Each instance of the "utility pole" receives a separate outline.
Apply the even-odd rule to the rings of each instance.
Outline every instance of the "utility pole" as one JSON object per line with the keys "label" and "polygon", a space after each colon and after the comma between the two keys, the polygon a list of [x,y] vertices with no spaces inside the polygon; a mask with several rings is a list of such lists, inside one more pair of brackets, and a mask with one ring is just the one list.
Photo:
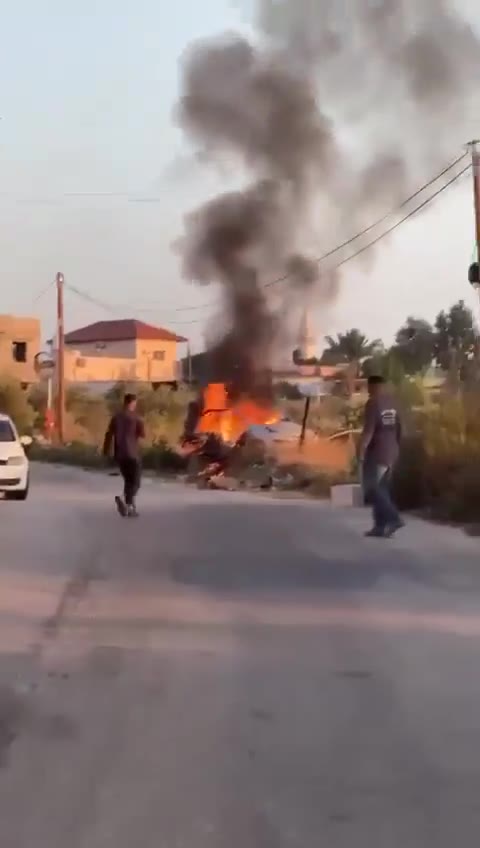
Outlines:
{"label": "utility pole", "polygon": [[[480,141],[474,139],[468,146],[471,152],[472,160],[473,185],[474,201],[475,231],[476,255],[476,259],[470,267],[468,277],[470,283],[475,290],[480,301],[480,148],[479,150]],[[475,357],[480,363],[480,349],[477,338],[476,346]]]}
{"label": "utility pole", "polygon": [[475,233],[476,255],[475,259],[470,267],[468,276],[470,283],[480,297],[480,156],[479,141],[473,141],[468,144],[471,153],[472,161],[473,185],[475,228]]}
{"label": "utility pole", "polygon": [[468,144],[471,151],[472,161],[473,182],[474,196],[475,226],[477,253],[477,262],[480,262],[480,148],[479,150],[480,141],[473,141]]}
{"label": "utility pole", "polygon": [[65,432],[65,394],[64,351],[64,278],[63,274],[59,272],[56,276],[57,300],[57,361],[56,365],[57,387],[57,434],[60,444],[64,444]]}
{"label": "utility pole", "polygon": [[191,386],[193,381],[192,364],[192,359],[191,352],[190,341],[188,341],[187,351],[188,367],[188,382],[189,386]]}

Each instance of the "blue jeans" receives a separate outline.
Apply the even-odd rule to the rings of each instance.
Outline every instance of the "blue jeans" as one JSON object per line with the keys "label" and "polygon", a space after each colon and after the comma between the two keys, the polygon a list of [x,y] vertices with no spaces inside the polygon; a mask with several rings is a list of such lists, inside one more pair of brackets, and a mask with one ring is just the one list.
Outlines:
{"label": "blue jeans", "polygon": [[400,519],[399,513],[392,500],[390,492],[391,475],[392,471],[391,467],[372,463],[367,463],[364,469],[364,480],[365,492],[372,505],[373,511],[374,525],[376,529],[383,531],[387,526],[399,523]]}

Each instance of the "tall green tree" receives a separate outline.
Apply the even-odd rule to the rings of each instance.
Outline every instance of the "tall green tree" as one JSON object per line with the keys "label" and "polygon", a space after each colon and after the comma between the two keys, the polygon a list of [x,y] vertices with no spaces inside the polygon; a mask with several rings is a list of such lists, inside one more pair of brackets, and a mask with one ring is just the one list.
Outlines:
{"label": "tall green tree", "polygon": [[381,376],[391,384],[397,386],[402,384],[405,380],[406,372],[402,362],[397,355],[396,348],[393,347],[384,352],[376,354],[364,362],[362,368],[362,375],[367,378],[371,376]]}
{"label": "tall green tree", "polygon": [[327,336],[326,340],[328,347],[326,353],[338,358],[338,361],[348,363],[348,368],[345,374],[347,395],[351,396],[355,389],[355,383],[361,371],[361,363],[366,359],[373,356],[382,346],[380,340],[369,340],[358,328],[354,328],[344,333],[340,333],[335,337]]}
{"label": "tall green tree", "polygon": [[326,340],[328,347],[328,351],[339,356],[343,361],[354,362],[359,362],[367,357],[372,356],[377,349],[382,345],[379,339],[371,341],[358,329],[354,328],[344,333],[340,333],[335,337],[327,336]]}
{"label": "tall green tree", "polygon": [[457,382],[462,379],[463,375],[469,370],[478,348],[478,336],[474,323],[473,314],[463,301],[458,301],[448,312],[442,311],[437,317],[435,324],[435,357],[439,365],[448,372],[452,381]]}
{"label": "tall green tree", "polygon": [[434,329],[427,321],[410,316],[397,333],[394,349],[395,356],[402,365],[406,374],[411,375],[423,373],[430,367],[435,356],[436,337]]}

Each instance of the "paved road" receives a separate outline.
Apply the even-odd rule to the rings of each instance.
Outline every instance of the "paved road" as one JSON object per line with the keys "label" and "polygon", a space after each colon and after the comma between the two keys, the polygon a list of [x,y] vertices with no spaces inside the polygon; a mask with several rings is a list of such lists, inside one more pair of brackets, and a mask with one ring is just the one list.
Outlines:
{"label": "paved road", "polygon": [[172,484],[151,483],[144,490],[140,521],[122,522],[110,507],[117,480],[78,471],[35,469],[31,498],[26,504],[0,503],[0,844],[5,848],[343,848],[442,848],[476,844],[480,825],[480,674],[480,567],[477,541],[447,529],[413,523],[398,540],[385,544],[361,538],[367,517],[355,511],[341,513],[316,503],[194,491]]}

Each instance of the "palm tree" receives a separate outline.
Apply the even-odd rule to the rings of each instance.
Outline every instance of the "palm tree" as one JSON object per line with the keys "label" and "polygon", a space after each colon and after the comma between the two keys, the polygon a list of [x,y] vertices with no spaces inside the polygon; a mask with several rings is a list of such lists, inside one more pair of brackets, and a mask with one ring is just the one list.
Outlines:
{"label": "palm tree", "polygon": [[359,376],[361,363],[367,358],[370,357],[382,347],[382,342],[378,339],[371,341],[362,333],[358,329],[354,328],[344,333],[339,333],[335,338],[327,335],[326,340],[328,347],[326,352],[337,357],[339,362],[349,363],[346,375],[349,396],[353,394],[355,383]]}
{"label": "palm tree", "polygon": [[344,333],[339,333],[336,337],[328,336],[326,338],[328,349],[332,354],[337,354],[341,360],[351,363],[359,363],[364,359],[374,354],[382,344],[379,339],[371,341],[362,333],[358,329],[354,328]]}

